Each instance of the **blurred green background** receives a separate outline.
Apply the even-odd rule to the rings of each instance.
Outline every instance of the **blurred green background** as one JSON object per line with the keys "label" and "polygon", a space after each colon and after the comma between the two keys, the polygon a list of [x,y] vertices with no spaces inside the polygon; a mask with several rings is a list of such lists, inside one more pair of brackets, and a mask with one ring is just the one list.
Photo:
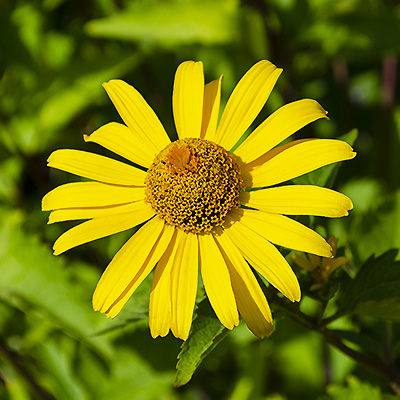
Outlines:
{"label": "blurred green background", "polygon": [[[393,392],[387,382],[329,346],[317,335],[274,312],[277,328],[271,337],[259,341],[241,323],[203,362],[188,385],[173,389],[176,361],[182,342],[172,337],[152,339],[149,334],[147,314],[150,280],[146,280],[114,321],[91,310],[91,296],[101,272],[131,232],[126,232],[77,248],[57,258],[52,255],[51,244],[70,224],[46,225],[47,215],[39,210],[41,197],[55,186],[76,179],[46,167],[46,158],[57,148],[75,148],[111,155],[93,143],[84,144],[82,136],[119,117],[101,86],[101,82],[120,77],[136,87],[155,110],[172,138],[176,138],[172,116],[171,97],[174,72],[182,60],[203,60],[207,82],[224,74],[222,102],[226,101],[236,82],[258,60],[267,59],[285,70],[255,125],[284,103],[304,98],[315,98],[329,111],[330,121],[319,121],[297,133],[295,137],[336,138],[355,128],[359,131],[354,147],[359,156],[341,166],[333,187],[351,196],[355,207],[348,218],[320,222],[322,233],[338,235],[340,251],[351,260],[339,276],[352,276],[371,255],[379,256],[391,248],[400,248],[400,109],[399,102],[400,6],[398,1],[366,0],[68,0],[0,0],[0,399],[178,399],[191,400],[224,399],[236,400],[324,399],[390,399]],[[383,354],[395,365],[400,353],[399,309],[393,322],[353,315],[338,321],[337,329],[363,335],[363,343],[353,337],[353,344],[369,354]],[[307,297],[301,304],[311,314],[317,305]]]}

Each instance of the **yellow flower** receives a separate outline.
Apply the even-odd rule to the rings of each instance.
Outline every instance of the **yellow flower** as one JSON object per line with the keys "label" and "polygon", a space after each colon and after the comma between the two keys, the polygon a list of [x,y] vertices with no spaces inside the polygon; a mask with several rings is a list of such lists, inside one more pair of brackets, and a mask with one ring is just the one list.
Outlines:
{"label": "yellow flower", "polygon": [[202,62],[183,62],[177,69],[173,91],[173,112],[179,140],[172,143],[156,115],[140,94],[131,86],[120,80],[112,80],[103,85],[126,125],[110,122],[84,138],[88,142],[94,142],[144,168],[139,168],[102,156],[78,150],[57,150],[47,159],[50,166],[94,181],[63,184],[43,197],[42,209],[51,211],[49,223],[71,220],[89,219],[61,235],[53,246],[55,256],[73,247],[143,224],[116,254],[100,279],[93,295],[93,307],[109,317],[115,317],[136,289],[155,266],[149,309],[149,325],[153,337],[167,335],[170,329],[175,336],[184,340],[188,337],[195,305],[199,264],[206,293],[218,318],[226,328],[231,329],[239,323],[239,312],[252,332],[259,337],[272,333],[272,316],[266,299],[248,263],[272,285],[291,301],[299,301],[301,296],[299,284],[293,270],[273,244],[326,257],[331,257],[331,247],[324,239],[311,229],[283,215],[312,215],[335,217],[347,215],[352,206],[351,200],[344,195],[326,188],[304,185],[273,186],[332,163],[353,158],[355,154],[350,146],[343,141],[326,139],[299,140],[276,147],[281,142],[310,122],[326,117],[326,111],[314,100],[304,99],[283,106],[270,116],[232,153],[230,151],[250,126],[266,102],[282,70],[265,60],[254,65],[241,79],[232,93],[218,124],[222,77],[205,85]]}
{"label": "yellow flower", "polygon": [[299,254],[293,254],[293,261],[302,268],[310,272],[313,278],[316,283],[311,286],[309,290],[314,291],[323,288],[328,282],[331,275],[339,268],[348,262],[347,258],[342,256],[336,257],[338,238],[332,235],[328,238],[327,242],[332,246],[332,257],[328,258],[324,257],[320,257],[313,254],[307,254],[307,257]]}

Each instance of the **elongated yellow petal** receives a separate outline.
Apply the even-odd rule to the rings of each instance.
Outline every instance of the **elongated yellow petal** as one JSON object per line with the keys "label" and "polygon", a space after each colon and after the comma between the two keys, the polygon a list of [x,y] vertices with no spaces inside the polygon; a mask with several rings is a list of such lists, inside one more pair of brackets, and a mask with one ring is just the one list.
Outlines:
{"label": "elongated yellow petal", "polygon": [[140,200],[138,201],[121,205],[113,206],[99,207],[77,208],[60,209],[52,211],[49,216],[48,224],[65,221],[72,220],[80,220],[96,218],[105,216],[118,214],[130,212],[134,212],[144,207],[144,200]]}
{"label": "elongated yellow petal", "polygon": [[134,187],[118,186],[94,182],[76,182],[61,185],[51,191],[44,196],[42,200],[42,210],[46,211],[59,209],[72,208],[99,207],[113,206],[145,199],[145,189],[142,187]]}
{"label": "elongated yellow petal", "polygon": [[94,142],[115,153],[135,163],[143,166],[147,168],[150,166],[156,155],[153,146],[149,146],[147,141],[141,136],[126,126],[115,122],[111,122],[101,127],[89,135],[84,135],[84,140],[87,142]]}
{"label": "elongated yellow petal", "polygon": [[264,294],[259,285],[253,273],[236,246],[232,242],[227,235],[223,235],[223,231],[219,226],[215,230],[216,233],[215,238],[219,246],[229,271],[234,292],[239,311],[251,331],[257,336],[262,338],[267,334],[272,333],[273,327],[273,322],[271,312],[267,301]]}
{"label": "elongated yellow petal", "polygon": [[221,83],[223,78],[223,74],[219,79],[213,81],[205,85],[204,90],[204,95],[203,116],[201,132],[201,138],[207,140],[214,141],[215,137],[219,114],[220,103],[221,93]]}
{"label": "elongated yellow petal", "polygon": [[144,186],[144,181],[146,176],[146,172],[134,167],[112,159],[107,157],[92,153],[78,150],[63,149],[54,151],[49,157],[47,161],[49,167],[58,169],[83,177],[106,183],[118,185],[137,186]]}
{"label": "elongated yellow petal", "polygon": [[198,281],[198,266],[199,262],[198,247],[198,242],[197,235],[190,233],[185,233],[179,237],[178,247],[171,274],[171,294],[172,324],[171,328],[173,335],[183,340],[187,339],[191,326],[197,291]]}
{"label": "elongated yellow petal", "polygon": [[234,154],[238,156],[247,163],[251,162],[264,154],[306,125],[320,118],[327,118],[327,112],[314,100],[308,99],[304,99],[284,105],[268,117],[262,124],[258,126],[250,136],[235,150]]}
{"label": "elongated yellow petal", "polygon": [[180,64],[176,72],[173,91],[173,109],[175,124],[179,139],[188,138],[186,137],[200,138],[202,122],[204,87],[204,75],[202,62],[187,61]]}
{"label": "elongated yellow petal", "polygon": [[348,215],[348,210],[352,209],[353,205],[350,199],[343,194],[323,187],[308,185],[288,185],[247,192],[240,193],[240,200],[241,204],[266,212],[290,215],[312,215],[330,217],[340,217]]}
{"label": "elongated yellow petal", "polygon": [[157,116],[139,92],[132,86],[121,80],[112,80],[102,84],[121,117],[129,128],[134,131],[136,135],[141,137],[143,141],[147,142],[147,147],[152,149],[152,153],[156,154],[169,144],[170,140]]}
{"label": "elongated yellow petal", "polygon": [[201,272],[205,289],[210,302],[219,320],[226,328],[231,329],[239,324],[239,320],[236,302],[231,283],[229,272],[223,257],[214,239],[212,234],[202,234],[198,236],[199,241],[200,257]]}
{"label": "elongated yellow petal", "polygon": [[[157,263],[166,250],[172,238],[174,232],[174,228],[165,224],[160,218],[154,217],[147,225],[154,220],[156,221],[156,229],[152,226],[139,237],[136,237],[137,233],[127,243],[122,253],[107,269],[112,265],[111,269],[106,282],[104,282],[105,290],[104,288],[100,304],[102,304],[100,311],[106,313],[107,317],[114,318],[119,312],[137,288],[148,275]],[[149,250],[158,234],[159,236],[152,249]],[[165,225],[161,235],[159,232],[159,227]]]}
{"label": "elongated yellow petal", "polygon": [[262,109],[270,94],[282,70],[278,68],[267,60],[262,60],[253,66],[240,80],[231,95],[227,103],[217,130],[216,137],[216,143],[229,150],[233,147],[249,127]]}
{"label": "elongated yellow petal", "polygon": [[314,254],[325,257],[332,257],[332,248],[321,236],[311,229],[292,219],[283,215],[267,213],[261,211],[244,209],[231,211],[239,219],[241,223],[259,234],[274,244],[288,248]]}
{"label": "elongated yellow petal", "polygon": [[149,309],[149,321],[150,331],[153,338],[160,336],[164,337],[167,335],[172,325],[171,283],[171,273],[175,257],[179,244],[181,238],[184,232],[176,229],[175,234],[167,249],[161,258],[155,270],[151,289]]}
{"label": "elongated yellow petal", "polygon": [[[315,139],[292,142],[288,145],[284,145],[274,149],[270,153],[274,155],[260,166],[256,166],[252,171],[253,164],[251,163],[241,167],[244,175],[249,171],[251,176],[251,187],[262,187],[269,186],[284,182],[312,171],[329,164],[354,158],[356,154],[350,145],[343,141],[330,139]],[[267,152],[266,157],[270,157]]]}
{"label": "elongated yellow petal", "polygon": [[224,232],[238,248],[241,253],[247,260],[260,274],[264,276],[266,280],[280,291],[284,295],[292,301],[299,301],[301,296],[299,283],[293,271],[285,259],[277,249],[266,239],[243,224],[239,221],[234,216],[228,215],[224,227]]}
{"label": "elongated yellow petal", "polygon": [[57,239],[53,246],[54,254],[59,255],[67,250],[85,243],[120,232],[127,230],[151,218],[155,213],[149,205],[144,204],[144,207],[133,212],[114,215],[110,215],[93,219],[82,223],[68,230]]}
{"label": "elongated yellow petal", "polygon": [[117,307],[120,309],[125,302],[133,292],[154,267],[156,263],[161,256],[169,242],[172,235],[165,228],[164,222],[156,216],[141,227],[124,245],[116,254],[102,275],[97,285],[93,295],[93,307],[95,311],[107,312],[112,317],[116,315]]}

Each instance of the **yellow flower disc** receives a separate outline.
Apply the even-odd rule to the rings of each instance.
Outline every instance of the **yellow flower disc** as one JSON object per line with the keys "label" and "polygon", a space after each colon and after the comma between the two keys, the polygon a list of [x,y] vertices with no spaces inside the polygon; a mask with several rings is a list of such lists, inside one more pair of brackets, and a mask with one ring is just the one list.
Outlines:
{"label": "yellow flower disc", "polygon": [[240,167],[232,155],[220,146],[210,141],[194,138],[186,138],[171,143],[158,154],[149,169],[146,178],[146,200],[152,207],[157,214],[169,224],[187,232],[198,233],[211,231],[214,227],[222,224],[227,213],[234,207],[239,207],[239,192],[244,186],[240,174]]}

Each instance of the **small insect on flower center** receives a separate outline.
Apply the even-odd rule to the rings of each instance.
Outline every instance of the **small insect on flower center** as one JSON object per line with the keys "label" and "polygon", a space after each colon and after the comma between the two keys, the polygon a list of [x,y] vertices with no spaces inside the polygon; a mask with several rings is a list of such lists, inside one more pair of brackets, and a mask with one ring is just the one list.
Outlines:
{"label": "small insect on flower center", "polygon": [[240,167],[232,155],[222,147],[210,141],[193,138],[186,138],[171,143],[158,154],[149,169],[146,178],[146,200],[152,207],[157,214],[169,224],[187,232],[198,233],[211,231],[214,227],[222,224],[227,213],[233,208],[239,207],[239,192],[244,186],[240,173]]}

